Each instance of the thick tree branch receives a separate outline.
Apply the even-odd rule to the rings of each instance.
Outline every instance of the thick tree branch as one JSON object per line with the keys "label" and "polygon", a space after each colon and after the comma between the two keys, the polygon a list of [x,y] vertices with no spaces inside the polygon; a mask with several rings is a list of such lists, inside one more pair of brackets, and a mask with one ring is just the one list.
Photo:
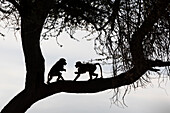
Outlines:
{"label": "thick tree branch", "polygon": [[[26,89],[22,91],[10,101],[11,102],[7,104],[1,112],[2,113],[24,113],[31,105],[37,101],[45,98],[54,94],[62,92],[73,93],[93,93],[100,92],[105,90],[117,88],[126,85],[128,85],[135,82],[137,80],[144,74],[143,72],[139,73],[136,72],[134,68],[124,73],[120,74],[119,76],[109,78],[92,80],[90,81],[60,81],[47,85],[45,84],[35,90],[30,90]],[[20,104],[17,103],[19,102]]]}
{"label": "thick tree branch", "polygon": [[[131,84],[138,80],[146,71],[137,72],[135,68],[134,68],[124,73],[123,73],[118,76],[109,78],[92,80],[90,81],[60,81],[47,85],[45,84],[35,90],[28,90],[26,89],[24,90],[20,93],[5,106],[1,113],[24,113],[31,105],[37,101],[45,98],[54,94],[63,92],[72,93],[93,93],[100,92],[105,90],[117,88],[122,86]],[[16,104],[19,102],[21,104]],[[25,102],[26,101],[28,102]]]}
{"label": "thick tree branch", "polygon": [[[54,94],[57,93],[63,92],[72,93],[94,93],[99,92],[110,89],[114,89],[119,87],[131,84],[138,80],[146,71],[152,69],[148,66],[146,66],[146,67],[142,69],[143,70],[139,72],[134,68],[130,69],[130,70],[115,77],[108,78],[102,79],[97,79],[89,81],[60,81],[52,83],[48,85],[43,85],[46,87],[42,87],[41,92],[41,99]],[[170,66],[170,62],[165,62],[158,60],[154,60],[156,61],[148,61],[147,63],[151,66],[153,67],[158,66],[162,67],[163,66]]]}
{"label": "thick tree branch", "polygon": [[105,90],[117,88],[122,86],[131,84],[133,83],[141,77],[146,71],[141,71],[141,73],[138,73],[135,68],[134,68],[124,73],[120,74],[119,76],[108,78],[101,79],[97,79],[89,81],[60,81],[56,82],[46,85],[43,86],[41,90],[41,99],[54,94],[62,92],[73,93],[93,93],[100,92]]}

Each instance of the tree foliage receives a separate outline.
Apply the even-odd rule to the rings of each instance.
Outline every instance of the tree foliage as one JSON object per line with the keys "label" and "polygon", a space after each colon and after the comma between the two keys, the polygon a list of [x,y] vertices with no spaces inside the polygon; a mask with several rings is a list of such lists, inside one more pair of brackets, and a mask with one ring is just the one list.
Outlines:
{"label": "tree foliage", "polygon": [[[71,0],[67,1],[63,0],[56,0],[55,4],[51,8],[48,13],[48,15],[44,24],[44,31],[42,35],[45,38],[52,37],[56,37],[65,30],[73,39],[73,35],[77,29],[87,30],[93,33],[97,31],[98,35],[95,40],[95,49],[98,54],[106,57],[105,60],[112,59],[113,66],[114,70],[114,74],[117,75],[117,70],[126,71],[133,67],[132,58],[130,50],[130,43],[132,36],[140,27],[145,21],[151,13],[156,13],[156,12],[160,13],[158,9],[162,6],[155,6],[157,0],[146,0],[148,1],[138,0],[123,1],[119,0],[99,0],[101,1],[96,0],[90,1],[92,0],[78,0],[80,1]],[[157,59],[165,61],[169,61],[169,47],[170,43],[169,38],[169,5],[165,10],[164,14],[155,22],[152,28],[146,35],[142,42],[143,46],[143,51],[145,59],[150,60],[155,60]],[[17,10],[19,6],[11,4],[20,4],[21,0],[16,0],[16,3],[9,4],[8,0],[6,1],[4,0],[0,3],[2,4],[1,9],[2,17],[1,15],[1,20],[7,19],[5,25],[12,26],[17,30],[20,28],[20,17]],[[154,6],[156,10],[152,12]]]}
{"label": "tree foliage", "polygon": [[[36,88],[41,88],[36,93],[37,97],[30,102],[23,110],[25,110],[35,102],[38,100],[59,92],[80,93],[92,93],[101,91],[112,88],[120,88],[118,87],[132,84],[136,87],[143,84],[149,80],[149,76],[147,73],[151,71],[160,74],[159,67],[164,67],[167,75],[169,75],[170,57],[170,48],[169,25],[170,21],[169,16],[170,9],[168,0],[95,0],[49,0],[48,2],[45,0],[1,0],[0,5],[0,15],[1,25],[4,27],[13,27],[16,31],[21,29],[21,36],[22,40],[27,72],[26,79],[26,88],[10,103],[17,103],[16,98],[23,97],[27,94],[27,91],[35,93]],[[44,72],[44,59],[41,53],[41,50],[39,46],[40,36],[44,39],[47,39],[51,37],[58,37],[63,32],[67,32],[71,38],[78,38],[73,35],[78,29],[90,31],[88,37],[93,34],[97,34],[95,40],[95,46],[94,48],[99,55],[104,57],[101,59],[95,59],[112,66],[113,72],[113,77],[104,79],[102,80],[78,82],[68,81],[46,85],[43,80]],[[7,113],[5,110],[10,108],[13,104],[8,104],[4,111],[1,113]],[[40,69],[35,70],[39,65]],[[4,33],[0,33],[1,37]],[[135,86],[135,82],[138,84]],[[29,45],[31,42],[32,46]],[[155,67],[158,67],[156,70]]]}

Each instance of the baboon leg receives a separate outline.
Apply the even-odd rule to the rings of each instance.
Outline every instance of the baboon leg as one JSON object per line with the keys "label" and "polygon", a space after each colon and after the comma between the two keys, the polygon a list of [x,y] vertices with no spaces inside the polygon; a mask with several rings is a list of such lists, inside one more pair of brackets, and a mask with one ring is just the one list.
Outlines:
{"label": "baboon leg", "polygon": [[93,78],[91,77],[95,74],[93,72],[89,72],[90,79],[88,80],[92,80]]}
{"label": "baboon leg", "polygon": [[52,78],[52,76],[48,76],[47,84],[48,83],[49,84]]}
{"label": "baboon leg", "polygon": [[97,79],[98,75],[99,74],[94,73],[93,75],[95,76],[95,79]]}
{"label": "baboon leg", "polygon": [[64,78],[62,76],[58,76],[57,81],[61,79],[62,80],[64,81]]}
{"label": "baboon leg", "polygon": [[76,81],[80,76],[80,75],[79,73],[73,81]]}

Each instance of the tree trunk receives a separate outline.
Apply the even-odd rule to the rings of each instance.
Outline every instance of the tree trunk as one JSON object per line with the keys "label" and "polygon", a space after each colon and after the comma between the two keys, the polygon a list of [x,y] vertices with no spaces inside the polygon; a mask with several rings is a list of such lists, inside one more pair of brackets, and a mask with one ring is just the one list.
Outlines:
{"label": "tree trunk", "polygon": [[39,101],[37,99],[39,96],[39,92],[38,94],[39,89],[45,85],[44,82],[44,73],[45,69],[44,60],[41,50],[40,45],[40,36],[42,29],[46,16],[40,15],[41,14],[38,15],[39,12],[36,12],[32,10],[31,11],[26,13],[27,14],[22,15],[21,20],[21,34],[23,50],[25,58],[26,68],[26,76],[25,89],[22,91],[7,104],[1,112],[2,113],[24,113],[31,105],[37,101]]}
{"label": "tree trunk", "polygon": [[43,20],[40,20],[40,18],[38,23],[36,23],[36,21],[31,22],[32,19],[24,19],[26,18],[22,19],[22,29],[21,34],[22,40],[22,44],[25,57],[26,68],[27,72],[26,79],[26,89],[36,89],[44,83],[44,69],[45,71],[44,63],[44,59],[41,52],[39,40],[40,40],[40,36],[43,24]]}

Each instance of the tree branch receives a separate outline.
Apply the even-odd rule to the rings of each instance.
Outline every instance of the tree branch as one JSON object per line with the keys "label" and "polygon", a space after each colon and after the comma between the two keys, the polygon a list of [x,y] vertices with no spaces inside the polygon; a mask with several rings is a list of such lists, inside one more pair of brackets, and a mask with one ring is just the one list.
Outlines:
{"label": "tree branch", "polygon": [[133,34],[132,39],[130,43],[130,48],[133,60],[134,65],[138,65],[138,66],[142,64],[143,64],[144,60],[145,61],[143,52],[143,48],[142,43],[143,39],[148,32],[153,28],[154,23],[156,23],[161,16],[165,13],[166,13],[165,9],[166,9],[169,3],[169,0],[157,0],[157,2],[154,7],[150,14],[146,19],[138,30]]}
{"label": "tree branch", "polygon": [[89,81],[60,81],[48,84],[43,86],[40,92],[41,94],[39,98],[42,99],[48,96],[50,96],[54,94],[62,92],[71,93],[94,93],[99,92],[110,89],[114,89],[119,87],[131,84],[138,80],[146,71],[146,70],[140,72],[137,72],[135,68],[132,69],[115,77],[100,79],[102,78]]}
{"label": "tree branch", "polygon": [[150,60],[149,59],[148,64],[152,66],[150,67],[154,67],[158,66],[159,67],[170,66],[170,62],[164,62],[160,60],[156,60],[154,61]]}

